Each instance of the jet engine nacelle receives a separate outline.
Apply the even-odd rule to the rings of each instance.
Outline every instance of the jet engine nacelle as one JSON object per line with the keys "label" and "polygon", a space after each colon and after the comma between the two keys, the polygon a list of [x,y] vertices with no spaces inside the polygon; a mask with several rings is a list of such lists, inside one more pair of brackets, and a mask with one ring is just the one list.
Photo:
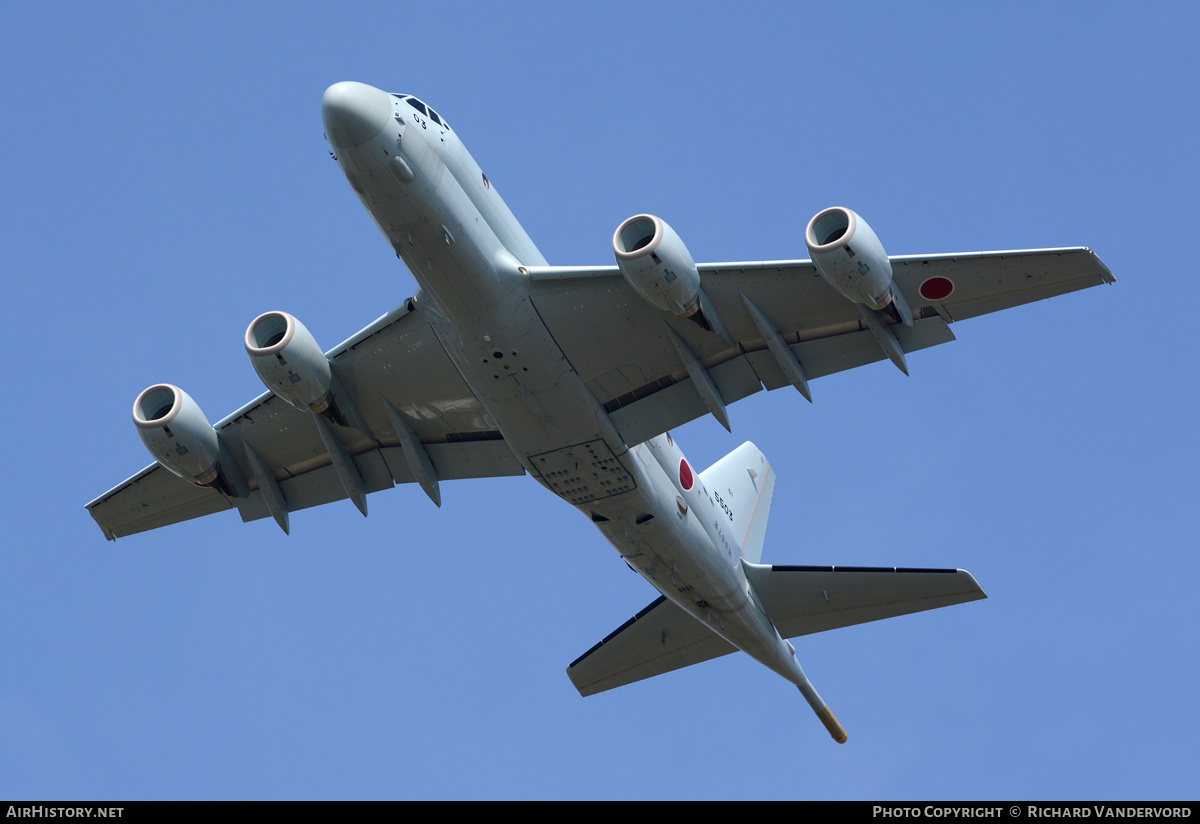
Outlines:
{"label": "jet engine nacelle", "polygon": [[612,245],[617,264],[626,280],[641,296],[654,305],[682,317],[691,317],[700,307],[700,278],[693,258],[675,231],[657,216],[641,214],[629,218],[618,226],[613,237]]}
{"label": "jet engine nacelle", "polygon": [[831,286],[851,301],[865,304],[878,311],[892,303],[892,288],[893,274],[890,261],[875,233],[865,221],[853,211],[842,207],[832,207],[819,212],[808,224],[805,234],[805,239],[812,261],[820,274]]}
{"label": "jet engine nacelle", "polygon": [[329,361],[305,326],[288,313],[273,311],[260,315],[248,327],[245,336],[245,347],[255,371],[267,388],[293,406],[304,411],[323,412],[328,408],[331,399],[332,375]]}
{"label": "jet engine nacelle", "polygon": [[177,387],[169,384],[156,384],[140,392],[133,406],[133,419],[143,443],[159,464],[177,476],[198,484],[212,484],[217,478],[219,470],[218,463],[221,451],[217,434],[200,409],[190,396]]}

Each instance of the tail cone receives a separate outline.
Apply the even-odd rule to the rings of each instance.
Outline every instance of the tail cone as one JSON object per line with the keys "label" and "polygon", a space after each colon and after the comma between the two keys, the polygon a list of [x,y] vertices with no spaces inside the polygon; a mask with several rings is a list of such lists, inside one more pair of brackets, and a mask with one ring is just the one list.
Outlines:
{"label": "tail cone", "polygon": [[836,742],[842,744],[846,743],[847,739],[847,735],[844,729],[827,706],[816,713],[818,717]]}

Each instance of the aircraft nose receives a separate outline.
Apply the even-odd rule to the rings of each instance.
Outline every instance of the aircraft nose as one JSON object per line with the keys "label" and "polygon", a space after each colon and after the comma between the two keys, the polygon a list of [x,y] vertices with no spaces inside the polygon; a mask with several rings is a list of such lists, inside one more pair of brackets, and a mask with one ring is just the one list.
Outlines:
{"label": "aircraft nose", "polygon": [[324,93],[322,103],[322,115],[326,134],[335,147],[346,148],[362,145],[377,136],[388,124],[392,116],[392,105],[390,95],[369,85],[345,80],[330,86]]}

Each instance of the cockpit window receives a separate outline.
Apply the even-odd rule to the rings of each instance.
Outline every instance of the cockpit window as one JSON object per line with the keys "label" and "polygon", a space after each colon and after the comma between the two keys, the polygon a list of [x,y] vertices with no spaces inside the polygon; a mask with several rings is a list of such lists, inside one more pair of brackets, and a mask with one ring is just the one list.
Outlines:
{"label": "cockpit window", "polygon": [[450,129],[449,124],[441,118],[433,109],[428,107],[421,101],[411,95],[391,93],[392,96],[399,100],[406,102],[420,113],[427,116],[438,125],[446,129]]}

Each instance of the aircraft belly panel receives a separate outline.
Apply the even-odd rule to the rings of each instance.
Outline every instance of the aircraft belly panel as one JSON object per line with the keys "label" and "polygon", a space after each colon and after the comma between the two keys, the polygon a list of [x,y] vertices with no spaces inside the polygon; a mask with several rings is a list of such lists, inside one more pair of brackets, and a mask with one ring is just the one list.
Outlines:
{"label": "aircraft belly panel", "polygon": [[573,505],[580,506],[599,499],[612,497],[633,490],[637,486],[633,476],[615,455],[603,439],[598,438],[592,441],[531,456],[529,460],[536,478],[556,494]]}
{"label": "aircraft belly panel", "polygon": [[[434,331],[452,362],[517,455],[523,458],[608,436],[615,448],[623,446],[614,431],[606,431],[596,400],[573,371],[522,290],[523,281],[516,278],[515,263],[486,224],[466,219],[475,211],[466,193],[452,176],[443,174],[436,187],[419,175],[414,183],[402,186],[380,165],[368,181],[368,189],[385,214],[374,216],[386,226],[391,222],[389,236],[441,313],[429,313]],[[388,214],[383,205],[398,199],[408,200],[402,220]],[[410,141],[407,135],[400,142],[416,151],[424,148],[420,138]],[[493,260],[513,263],[512,276],[499,270]]]}
{"label": "aircraft belly panel", "polygon": [[608,453],[622,453],[624,445],[601,406],[569,364],[528,299],[517,290],[510,301],[488,312],[457,321],[441,320],[433,325],[445,348],[502,433],[510,448],[536,477],[542,478],[530,458],[602,439],[608,442]]}

